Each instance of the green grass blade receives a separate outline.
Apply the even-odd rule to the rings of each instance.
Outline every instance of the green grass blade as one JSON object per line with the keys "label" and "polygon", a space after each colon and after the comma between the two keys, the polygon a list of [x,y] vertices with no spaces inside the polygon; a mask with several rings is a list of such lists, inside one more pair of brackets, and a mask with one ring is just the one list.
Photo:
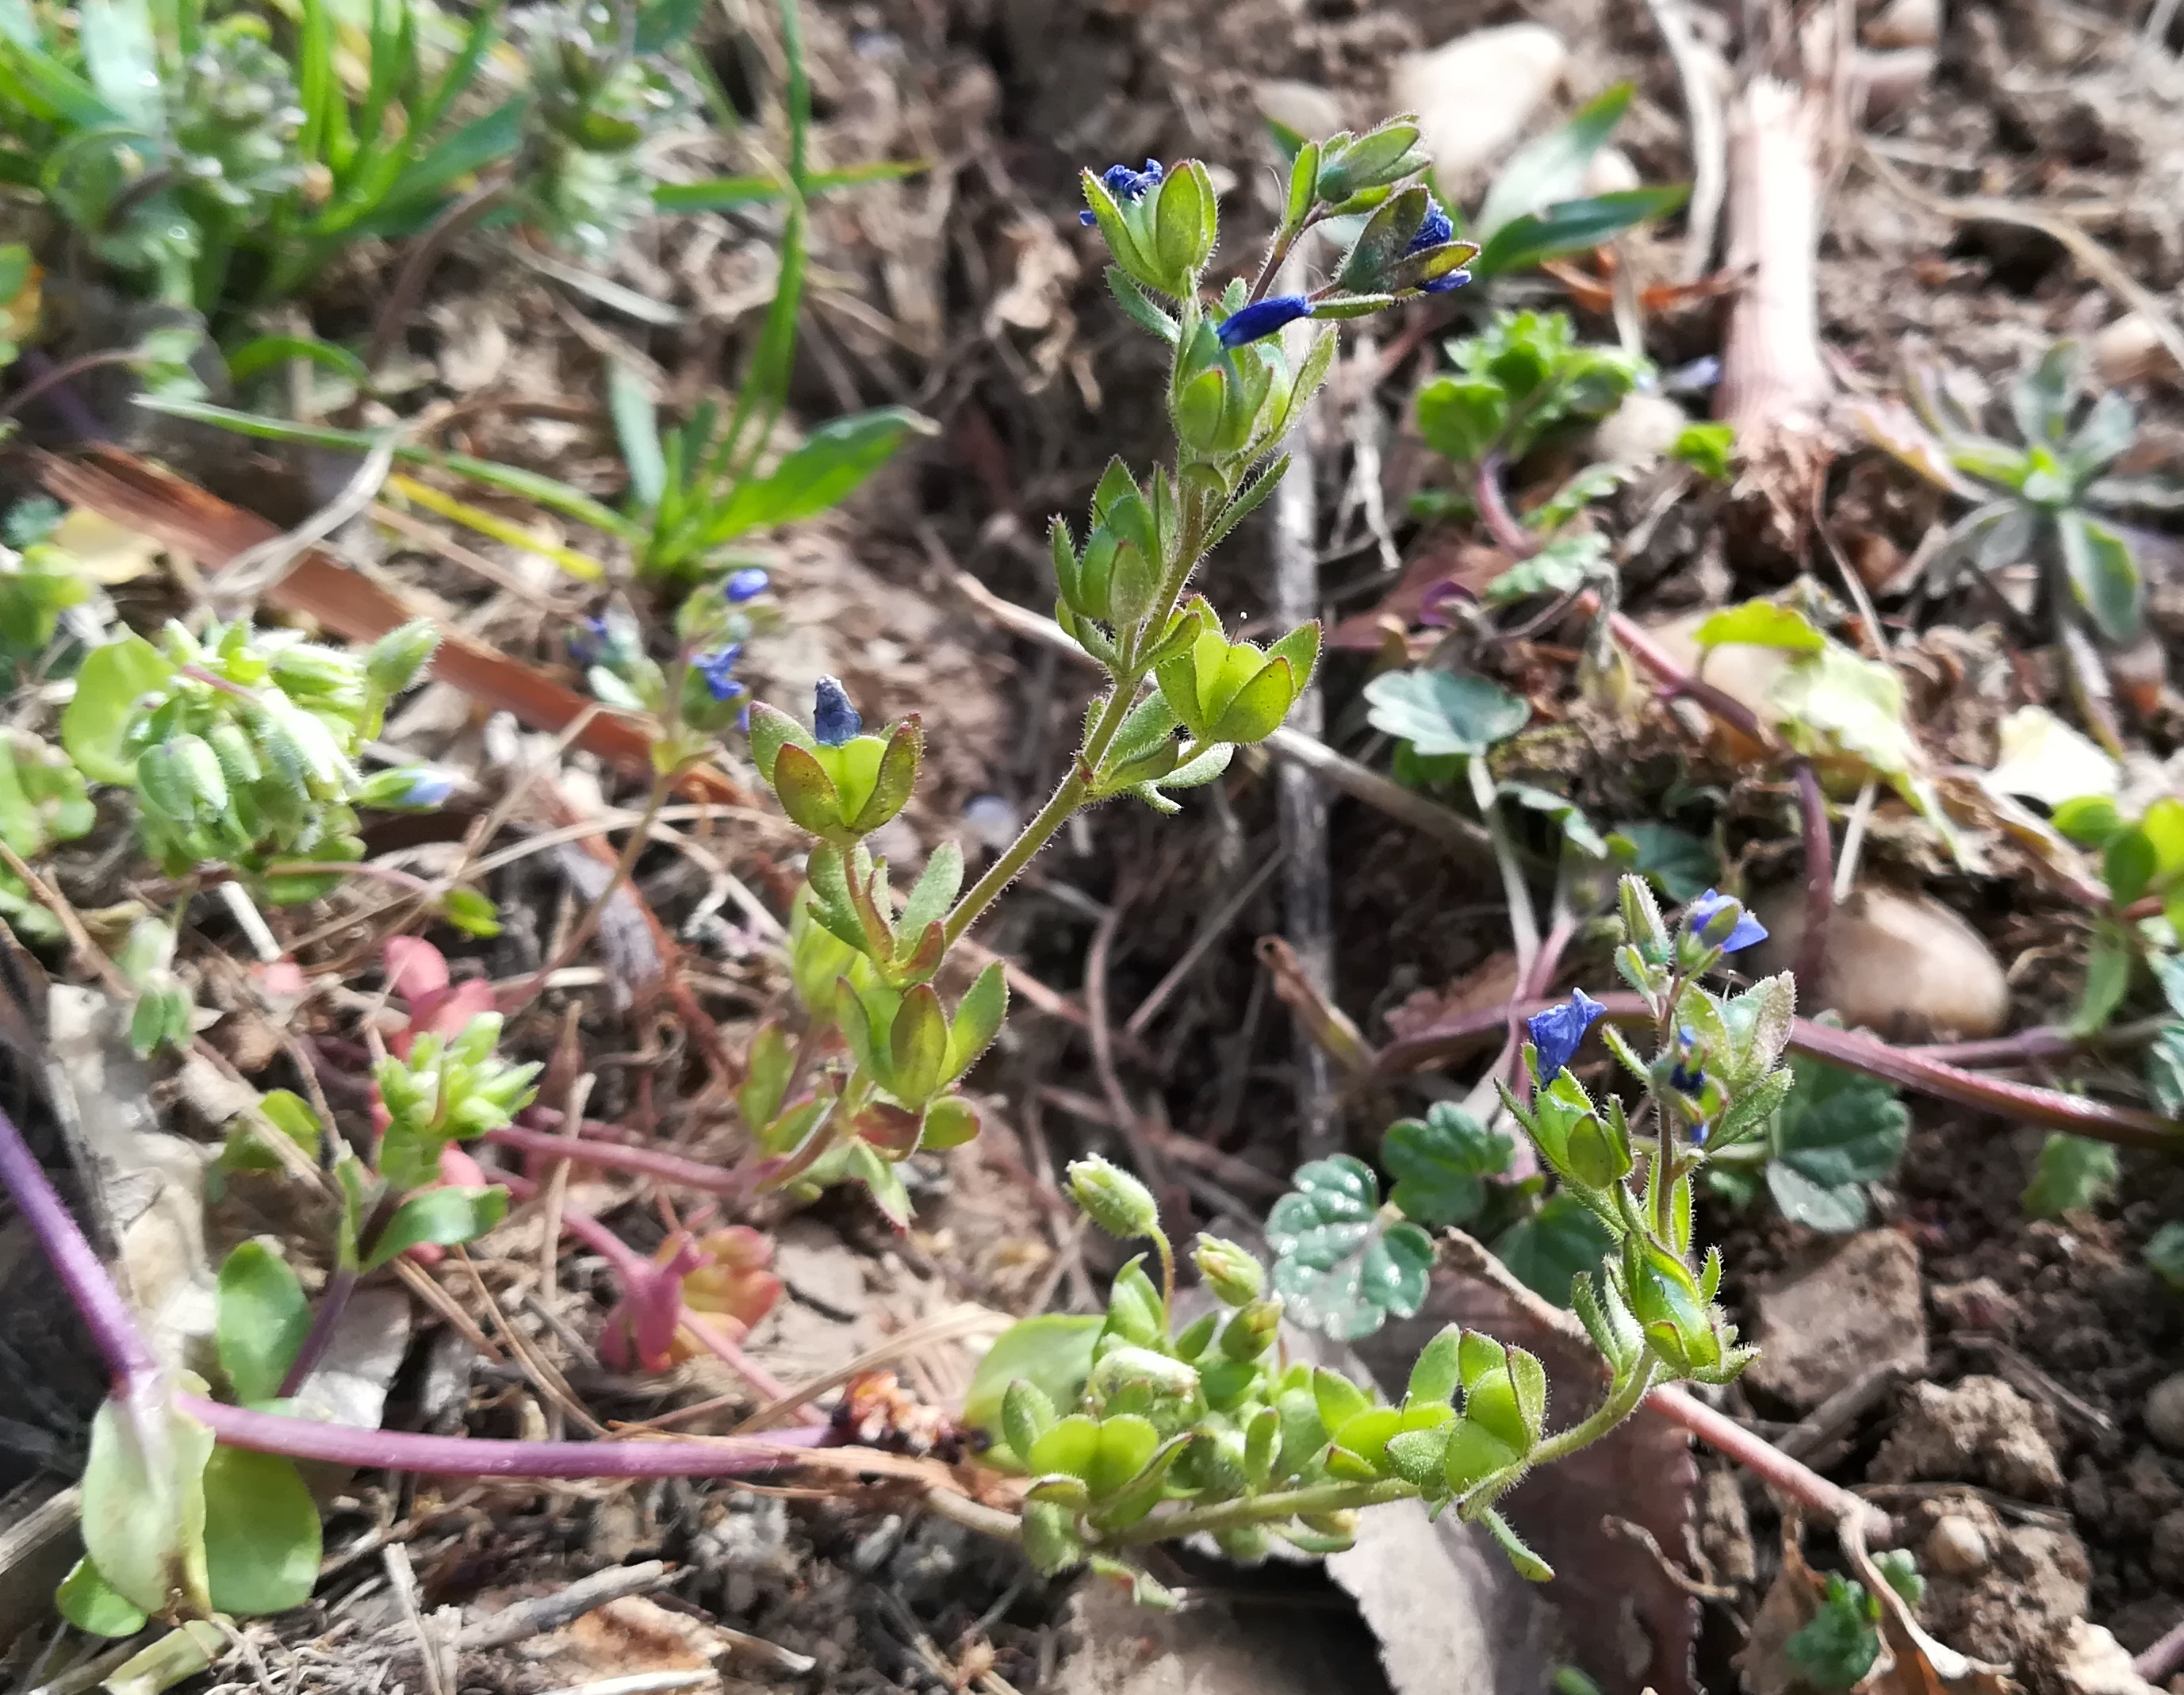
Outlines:
{"label": "green grass blade", "polygon": [[654,400],[642,376],[618,359],[608,365],[608,403],[621,449],[630,475],[631,492],[638,508],[649,511],[658,510],[667,483],[667,467]]}
{"label": "green grass blade", "polygon": [[[521,468],[404,443],[394,448],[394,457],[402,462],[426,465],[532,500],[538,505],[621,538],[633,542],[642,535],[641,527],[566,482]],[[259,438],[359,452],[371,451],[380,439],[378,433],[301,425],[273,417],[192,400],[140,394],[136,403],[150,410]]]}

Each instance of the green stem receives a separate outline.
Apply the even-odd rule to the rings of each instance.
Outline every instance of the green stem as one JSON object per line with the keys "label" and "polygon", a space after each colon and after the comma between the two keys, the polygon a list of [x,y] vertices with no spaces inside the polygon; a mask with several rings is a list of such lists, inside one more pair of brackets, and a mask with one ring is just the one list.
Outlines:
{"label": "green stem", "polygon": [[1530,1464],[1535,1467],[1551,1464],[1579,1451],[1605,1436],[1635,1411],[1658,1378],[1658,1363],[1649,1356],[1626,1381],[1613,1391],[1596,1411],[1579,1424],[1543,1441],[1532,1453]]}
{"label": "green stem", "polygon": [[1213,1533],[1300,1516],[1318,1515],[1414,1497],[1418,1489],[1398,1478],[1366,1482],[1332,1482],[1252,1497],[1149,1518],[1105,1538],[1107,1546],[1122,1547],[1166,1541],[1201,1533]]}
{"label": "green stem", "polygon": [[[1093,778],[1129,711],[1144,677],[1133,653],[1128,661],[1118,657],[1113,687],[1065,778],[1049,800],[949,914],[943,934],[950,948],[1026,867],[1089,796]],[[1184,589],[1203,551],[1205,516],[1198,497],[1185,490],[1177,560],[1162,583],[1154,607],[1138,629],[1156,634],[1166,630]]]}

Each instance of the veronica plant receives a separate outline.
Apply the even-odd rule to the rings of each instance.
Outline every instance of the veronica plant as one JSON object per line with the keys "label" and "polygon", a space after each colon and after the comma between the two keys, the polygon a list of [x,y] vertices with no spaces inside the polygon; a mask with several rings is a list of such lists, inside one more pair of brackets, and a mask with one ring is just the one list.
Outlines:
{"label": "veronica plant", "polygon": [[[1316,1553],[1347,1546],[1356,1508],[1412,1497],[1484,1525],[1527,1576],[1552,1575],[1495,1508],[1531,1468],[1568,1457],[1613,1430],[1658,1382],[1727,1382],[1752,1358],[1714,1302],[1723,1269],[1719,1251],[1695,1254],[1692,1183],[1713,1157],[1762,1133],[1791,1084],[1781,1059],[1791,1028],[1794,990],[1785,975],[1728,995],[1705,984],[1728,952],[1764,934],[1735,900],[1714,895],[1691,903],[1671,931],[1641,878],[1621,884],[1619,970],[1651,1012],[1656,1051],[1645,1057],[1609,1024],[1602,1030],[1641,1094],[1639,1111],[1585,1087],[1569,1068],[1604,1009],[1582,992],[1531,1018],[1523,1052],[1529,1099],[1503,1087],[1503,1104],[1569,1196],[1599,1223],[1605,1256],[1569,1279],[1568,1297],[1599,1352],[1608,1386],[1596,1408],[1560,1432],[1546,1430],[1545,1368],[1529,1352],[1451,1324],[1427,1345],[1393,1402],[1334,1370],[1284,1362],[1277,1340],[1285,1309],[1340,1319],[1362,1298],[1415,1312],[1431,1259],[1430,1241],[1405,1209],[1444,1217],[1468,1199],[1495,1148],[1440,1149],[1468,1161],[1410,1157],[1390,1203],[1376,1207],[1370,1169],[1330,1207],[1334,1181],[1312,1183],[1278,1206],[1267,1234],[1290,1247],[1269,1287],[1260,1263],[1235,1244],[1201,1238],[1195,1262],[1223,1308],[1179,1325],[1173,1313],[1173,1257],[1144,1186],[1100,1160],[1071,1168],[1072,1193],[1094,1221],[1112,1234],[1153,1241],[1161,1281],[1136,1260],[1117,1279],[1105,1320],[1031,1319],[997,1342],[971,1396],[971,1413],[995,1417],[1000,1458],[1032,1474],[1023,1531],[1033,1559],[1049,1572],[1085,1560],[1115,1567],[1134,1546],[1190,1534],[1211,1533],[1234,1558],[1259,1558],[1279,1539]],[[1350,1297],[1324,1300],[1334,1258],[1354,1265]]]}
{"label": "veronica plant", "polygon": [[[1167,408],[1177,444],[1173,460],[1141,475],[1117,458],[1100,477],[1083,537],[1057,519],[1051,535],[1059,622],[1108,675],[1108,688],[1086,707],[1081,742],[1055,795],[967,890],[961,850],[944,845],[898,908],[887,867],[868,842],[910,800],[922,757],[922,731],[915,715],[870,733],[838,683],[822,683],[811,728],[763,705],[750,709],[753,758],[789,816],[818,839],[790,928],[791,963],[805,1028],[798,1041],[770,1026],[755,1045],[741,1104],[773,1184],[861,1179],[899,1217],[908,1203],[894,1165],[915,1151],[957,1146],[978,1129],[959,1080],[999,1029],[1006,1001],[1000,966],[988,967],[949,1008],[935,984],[953,945],[1075,812],[1126,795],[1169,813],[1174,792],[1217,778],[1237,746],[1265,739],[1308,683],[1318,655],[1319,628],[1308,624],[1267,647],[1229,638],[1214,606],[1188,591],[1196,566],[1273,489],[1286,463],[1278,447],[1334,358],[1333,321],[1460,285],[1471,246],[1450,239],[1448,220],[1415,179],[1426,169],[1413,122],[1402,120],[1301,148],[1291,170],[1282,227],[1255,284],[1239,279],[1211,293],[1205,277],[1217,238],[1212,176],[1199,161],[1084,172],[1085,220],[1100,230],[1113,259],[1106,278],[1128,315],[1169,348]],[[1279,256],[1306,225],[1338,211],[1364,220],[1331,279],[1307,293],[1268,296]],[[1295,363],[1276,333],[1298,322],[1312,325]]]}
{"label": "veronica plant", "polygon": [[[362,856],[356,809],[427,809],[446,800],[452,779],[428,767],[407,767],[364,776],[354,761],[361,747],[376,735],[387,702],[421,675],[437,642],[432,625],[404,625],[361,652],[318,646],[292,632],[214,623],[199,636],[171,622],[158,645],[132,634],[97,648],[85,659],[62,723],[62,744],[84,778],[133,790],[139,838],[166,875],[186,876],[206,862],[228,866],[276,904],[321,898],[340,882],[339,867]],[[489,925],[490,907],[465,892],[446,907],[455,921]]]}

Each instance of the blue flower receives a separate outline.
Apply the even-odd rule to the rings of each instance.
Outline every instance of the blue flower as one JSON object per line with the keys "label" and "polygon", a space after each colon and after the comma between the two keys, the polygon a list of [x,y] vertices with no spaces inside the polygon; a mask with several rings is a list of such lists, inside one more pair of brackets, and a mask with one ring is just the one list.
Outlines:
{"label": "blue flower", "polygon": [[[1111,165],[1100,175],[1100,182],[1118,202],[1134,203],[1162,181],[1165,173],[1159,160],[1149,159],[1143,171],[1136,171],[1123,164]],[[1095,215],[1089,209],[1079,212],[1080,224],[1089,227],[1097,222]]]}
{"label": "blue flower", "polygon": [[814,736],[822,745],[842,746],[861,732],[862,721],[838,679],[828,675],[819,678],[815,689]]}
{"label": "blue flower", "polygon": [[1686,1096],[1696,1096],[1704,1086],[1705,1074],[1697,1053],[1697,1034],[1691,1026],[1680,1026],[1674,1048],[1674,1061],[1669,1079],[1671,1086]]}
{"label": "blue flower", "polygon": [[412,776],[406,793],[400,804],[407,806],[422,809],[435,808],[445,804],[455,786],[453,773],[438,768],[427,767],[418,769]]}
{"label": "blue flower", "polygon": [[1311,315],[1312,302],[1304,295],[1274,296],[1246,305],[1226,319],[1218,327],[1217,337],[1222,347],[1234,348],[1272,335],[1290,323]]}
{"label": "blue flower", "polygon": [[581,664],[588,665],[597,662],[604,652],[614,644],[614,635],[603,616],[582,619],[570,634],[568,641],[571,655]]}
{"label": "blue flower", "polygon": [[713,654],[698,655],[691,661],[714,700],[726,702],[744,691],[744,685],[733,676],[733,669],[742,655],[742,644],[732,642]]}
{"label": "blue flower", "polygon": [[1421,286],[1421,292],[1429,294],[1439,294],[1451,292],[1472,281],[1471,272],[1462,268],[1458,268],[1425,282]]}
{"label": "blue flower", "polygon": [[1555,1077],[1575,1055],[1591,1024],[1603,1014],[1605,1006],[1587,996],[1581,989],[1574,991],[1570,1001],[1551,1007],[1526,1019],[1526,1027],[1537,1053],[1539,1079],[1544,1083]]}
{"label": "blue flower", "polygon": [[736,570],[727,578],[724,587],[725,598],[730,605],[740,605],[755,598],[766,589],[770,583],[769,573],[762,568],[754,566]]}
{"label": "blue flower", "polygon": [[[1737,952],[1766,939],[1769,934],[1765,927],[1732,897],[1724,896],[1711,888],[1686,907],[1684,919],[1690,932],[1727,953]],[[1714,935],[1708,933],[1721,927],[1722,915],[1733,911],[1736,916],[1723,934]]]}
{"label": "blue flower", "polygon": [[1445,244],[1453,239],[1454,231],[1452,221],[1446,211],[1429,194],[1425,216],[1405,251],[1408,255]]}

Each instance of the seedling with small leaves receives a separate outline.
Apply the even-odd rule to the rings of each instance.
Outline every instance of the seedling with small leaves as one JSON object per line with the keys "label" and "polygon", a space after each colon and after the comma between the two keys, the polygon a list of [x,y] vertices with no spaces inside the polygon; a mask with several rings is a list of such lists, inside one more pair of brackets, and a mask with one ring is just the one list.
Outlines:
{"label": "seedling with small leaves", "polygon": [[[2184,481],[2163,474],[2125,474],[2115,468],[2137,440],[2137,410],[2119,391],[2091,392],[2082,348],[2064,339],[2030,365],[2011,388],[2008,410],[2016,440],[1989,432],[1989,409],[1958,374],[1914,367],[1908,382],[1912,409],[1868,406],[1858,415],[1869,436],[1920,475],[1972,506],[1926,560],[1925,581],[1938,593],[1969,572],[1992,574],[2027,562],[2039,569],[2042,599],[2078,686],[2081,704],[2107,696],[2092,640],[2126,647],[2143,634],[2146,583],[2140,536],[2125,517],[2184,510]],[[2092,728],[2116,752],[2114,732],[2104,708],[2087,707]]]}

